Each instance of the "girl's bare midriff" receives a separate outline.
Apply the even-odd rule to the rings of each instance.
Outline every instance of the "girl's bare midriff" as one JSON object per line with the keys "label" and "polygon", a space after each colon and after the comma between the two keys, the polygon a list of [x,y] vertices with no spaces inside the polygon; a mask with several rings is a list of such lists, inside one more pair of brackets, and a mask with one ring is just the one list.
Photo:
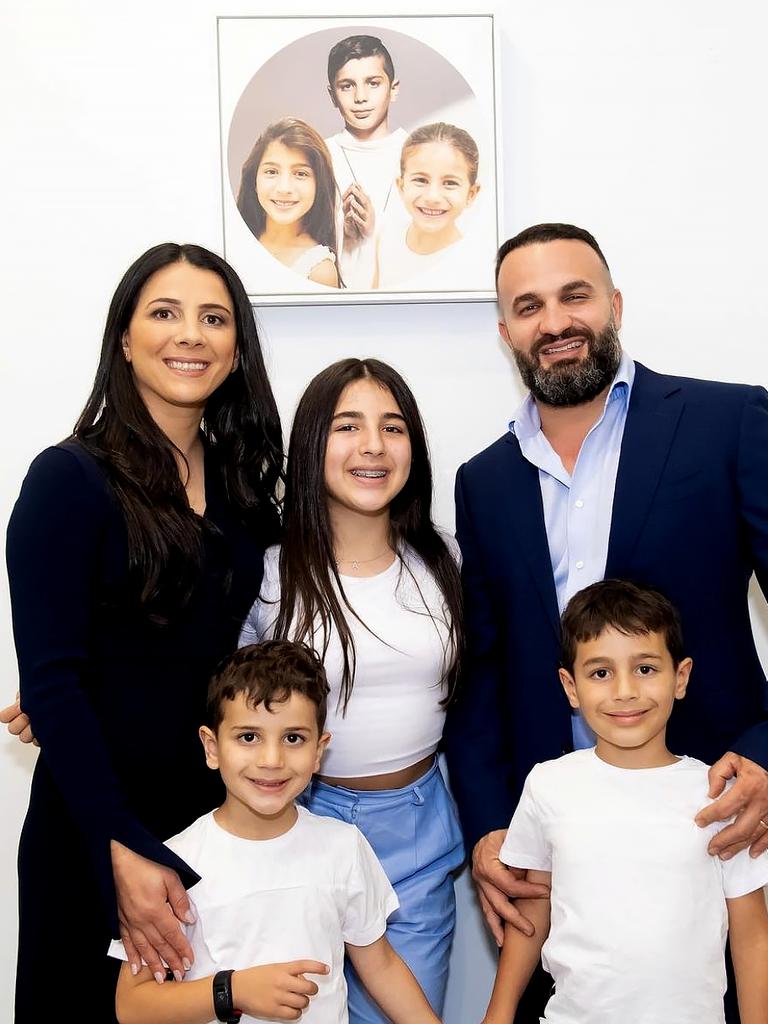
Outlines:
{"label": "girl's bare midriff", "polygon": [[413,784],[430,769],[435,759],[435,754],[431,754],[416,763],[395,772],[359,778],[343,778],[318,775],[318,780],[328,785],[363,791],[371,791],[395,789],[400,789]]}

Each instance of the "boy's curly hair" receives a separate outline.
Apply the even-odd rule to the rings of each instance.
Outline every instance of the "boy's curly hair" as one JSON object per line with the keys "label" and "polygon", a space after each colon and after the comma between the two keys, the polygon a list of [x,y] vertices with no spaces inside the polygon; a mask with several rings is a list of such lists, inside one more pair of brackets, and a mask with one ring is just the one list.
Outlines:
{"label": "boy's curly hair", "polygon": [[272,702],[286,702],[292,693],[299,693],[315,704],[318,733],[322,732],[325,723],[329,688],[324,667],[318,655],[307,644],[285,640],[269,640],[264,642],[243,647],[220,663],[209,685],[206,712],[206,723],[215,733],[224,718],[224,701],[235,699],[238,694],[243,694],[248,705],[254,708],[262,702],[268,711]]}

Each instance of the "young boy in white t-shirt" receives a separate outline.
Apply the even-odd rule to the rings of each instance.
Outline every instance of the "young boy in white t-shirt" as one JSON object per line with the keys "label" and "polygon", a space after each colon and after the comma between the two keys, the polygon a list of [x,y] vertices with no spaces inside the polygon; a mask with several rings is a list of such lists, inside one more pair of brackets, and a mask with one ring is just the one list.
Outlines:
{"label": "young boy in white t-shirt", "polygon": [[343,130],[325,140],[332,158],[334,172],[340,196],[339,259],[343,280],[348,289],[370,289],[375,271],[375,240],[385,222],[393,218],[408,224],[399,197],[395,179],[399,176],[401,151],[407,135],[403,128],[390,129],[389,106],[396,101],[400,83],[396,77],[392,57],[380,38],[368,35],[354,35],[342,39],[330,49],[327,66],[329,97],[345,122]]}
{"label": "young boy in white t-shirt", "polygon": [[[330,735],[324,731],[328,686],[319,657],[303,644],[274,640],[240,649],[220,666],[209,688],[207,722],[200,730],[208,767],[220,771],[227,793],[224,803],[166,843],[202,877],[189,891],[197,921],[185,929],[194,953],[194,964],[182,982],[158,983],[145,965],[134,978],[127,962],[121,970],[115,999],[120,1024],[201,1024],[214,1021],[237,1022],[298,1020],[327,1024],[344,1024],[348,1021],[343,963],[345,951],[370,994],[395,1024],[440,1024],[413,975],[385,938],[386,919],[398,906],[397,898],[370,846],[355,826],[315,815],[294,803],[318,767]],[[111,954],[125,958],[121,943],[112,943]]]}
{"label": "young boy in white t-shirt", "polygon": [[693,820],[708,794],[708,767],[698,760],[674,755],[666,747],[666,726],[675,701],[684,697],[693,662],[684,656],[679,619],[673,606],[658,592],[622,581],[606,580],[575,594],[563,613],[561,681],[569,701],[596,734],[596,746],[533,767],[499,855],[504,864],[527,869],[527,880],[551,885],[550,899],[517,901],[536,929],[531,938],[507,925],[494,990],[483,1024],[512,1024],[521,995],[539,959],[554,978],[554,990],[541,1020],[551,1024],[723,1024],[724,950],[728,928],[742,1024],[765,1024],[768,1020],[768,916],[763,888],[768,882],[768,854],[752,859],[745,850],[724,862],[707,854],[707,844],[722,823],[700,830]]}

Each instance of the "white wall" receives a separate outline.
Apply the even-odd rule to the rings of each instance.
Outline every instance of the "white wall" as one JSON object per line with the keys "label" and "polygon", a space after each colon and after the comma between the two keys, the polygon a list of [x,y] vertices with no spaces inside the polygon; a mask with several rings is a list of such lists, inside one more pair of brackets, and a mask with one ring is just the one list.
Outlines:
{"label": "white wall", "polygon": [[[765,199],[766,14],[757,0],[633,0],[520,0],[495,7],[500,27],[507,233],[541,220],[568,220],[589,227],[600,239],[625,298],[624,343],[632,354],[659,370],[765,383],[768,378],[765,241],[768,230]],[[3,529],[27,465],[38,449],[67,435],[89,389],[108,299],[127,264],[152,243],[170,239],[221,248],[215,14],[315,13],[314,7],[285,0],[271,5],[205,0],[135,0],[129,5],[92,0],[29,0],[3,12],[0,74],[3,201],[1,466],[0,513]],[[496,335],[493,305],[455,305],[267,309],[262,315],[268,364],[287,427],[300,390],[313,373],[344,354],[377,355],[400,367],[412,384],[427,421],[435,460],[438,520],[452,525],[451,480],[458,464],[500,434],[522,392]],[[15,936],[15,849],[35,753],[1,736],[0,753],[4,817],[0,867],[0,1020],[10,1020]],[[464,881],[448,1013],[450,1024],[481,1018],[492,966]],[[5,586],[0,611],[1,697],[12,698],[17,683]],[[486,12],[493,3],[421,0],[418,13]],[[763,650],[768,650],[768,618],[761,598],[758,629]],[[355,4],[355,15],[388,13],[385,3]]]}

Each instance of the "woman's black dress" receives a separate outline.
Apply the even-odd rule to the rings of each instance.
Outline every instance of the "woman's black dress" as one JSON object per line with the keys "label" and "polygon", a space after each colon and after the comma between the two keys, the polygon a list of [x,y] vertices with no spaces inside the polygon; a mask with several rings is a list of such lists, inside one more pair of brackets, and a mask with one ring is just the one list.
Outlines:
{"label": "woman's black dress", "polygon": [[7,554],[23,706],[41,746],[19,848],[20,918],[16,1024],[34,1024],[62,1013],[102,1024],[114,1021],[114,994],[118,964],[105,955],[117,923],[110,857],[111,838],[152,860],[176,868],[187,885],[197,877],[161,843],[222,800],[219,776],[206,768],[197,730],[203,722],[207,682],[217,661],[236,648],[239,627],[260,589],[264,545],[241,524],[228,503],[213,451],[206,452],[206,518],[218,529],[206,531],[204,568],[190,603],[165,626],[151,623],[129,586],[126,530],[121,508],[97,461],[75,441],[45,450],[30,467],[9,525]]}

